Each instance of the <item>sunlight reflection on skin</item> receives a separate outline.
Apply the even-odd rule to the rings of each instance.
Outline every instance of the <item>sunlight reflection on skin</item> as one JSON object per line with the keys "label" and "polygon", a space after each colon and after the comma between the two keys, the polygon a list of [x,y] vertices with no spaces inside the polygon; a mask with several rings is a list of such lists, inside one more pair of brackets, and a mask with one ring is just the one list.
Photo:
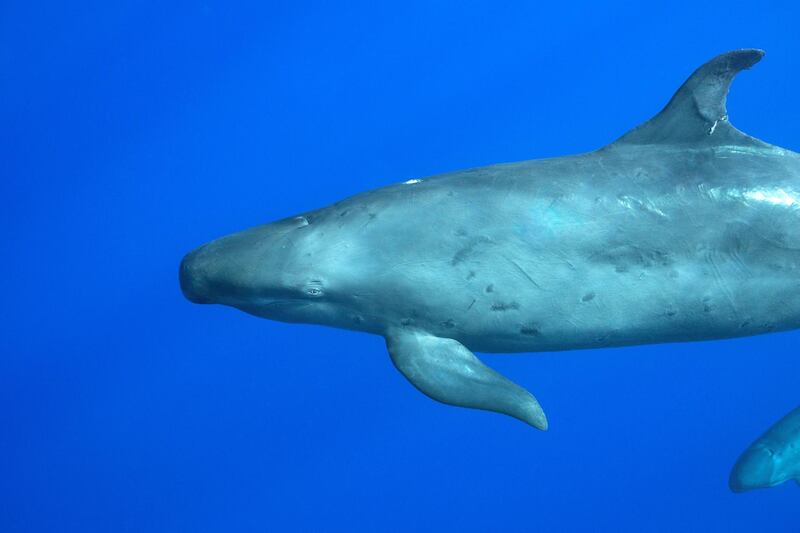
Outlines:
{"label": "sunlight reflection on skin", "polygon": [[733,199],[754,202],[762,202],[782,207],[800,208],[800,194],[793,190],[789,190],[778,187],[760,187],[756,188],[738,189],[719,188],[707,189],[705,194],[718,199],[725,196]]}
{"label": "sunlight reflection on skin", "polygon": [[757,189],[745,190],[742,194],[746,199],[754,201],[765,202],[776,205],[791,207],[800,207],[800,201],[797,194],[793,191],[789,192],[780,188],[768,188],[766,189],[761,188]]}

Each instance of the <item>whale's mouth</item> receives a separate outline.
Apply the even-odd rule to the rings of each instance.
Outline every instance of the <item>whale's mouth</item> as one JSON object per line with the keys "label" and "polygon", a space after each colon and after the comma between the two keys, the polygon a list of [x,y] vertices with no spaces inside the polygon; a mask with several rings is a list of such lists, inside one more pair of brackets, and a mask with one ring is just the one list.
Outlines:
{"label": "whale's mouth", "polygon": [[307,300],[290,298],[259,298],[231,304],[237,307],[246,308],[249,310],[260,310],[264,312],[277,312],[300,309],[311,305],[314,303]]}
{"label": "whale's mouth", "polygon": [[314,304],[311,302],[297,299],[259,299],[247,301],[225,303],[244,312],[257,317],[286,322],[297,322],[302,321],[301,314],[297,313]]}
{"label": "whale's mouth", "polygon": [[296,299],[269,299],[256,304],[260,307],[266,309],[276,309],[301,306],[302,307],[307,306],[312,303],[307,301]]}

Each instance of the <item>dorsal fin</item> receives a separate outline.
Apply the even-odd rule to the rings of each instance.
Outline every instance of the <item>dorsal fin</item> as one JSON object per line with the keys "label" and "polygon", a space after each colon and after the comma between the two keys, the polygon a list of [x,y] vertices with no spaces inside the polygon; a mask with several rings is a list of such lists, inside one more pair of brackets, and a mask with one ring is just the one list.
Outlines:
{"label": "dorsal fin", "polygon": [[654,117],[625,134],[612,145],[629,144],[692,144],[709,146],[720,145],[733,145],[764,146],[765,143],[743,133],[732,126],[728,120],[726,101],[729,88],[734,77],[742,70],[750,68],[763,57],[764,51],[757,49],[740,49],[721,54],[698,68],[677,91],[663,110]]}

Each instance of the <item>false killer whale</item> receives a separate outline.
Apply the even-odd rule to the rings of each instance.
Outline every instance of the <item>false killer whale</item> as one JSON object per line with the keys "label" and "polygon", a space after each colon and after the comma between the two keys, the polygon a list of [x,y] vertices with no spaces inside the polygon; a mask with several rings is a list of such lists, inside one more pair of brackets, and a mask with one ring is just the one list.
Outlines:
{"label": "false killer whale", "polygon": [[740,456],[730,474],[729,485],[734,492],[742,492],[758,488],[766,488],[775,486],[793,478],[800,486],[800,406],[772,426],[760,437]]}
{"label": "false killer whale", "polygon": [[483,364],[472,352],[533,352],[740,337],[800,327],[800,157],[795,153],[760,141],[737,130],[728,119],[725,99],[734,76],[763,58],[760,49],[741,49],[722,54],[697,69],[656,116],[602,149],[579,155],[488,166],[408,181],[365,192],[325,207],[219,238],[185,255],[179,269],[182,291],[191,302],[225,304],[263,318],[347,328],[384,336],[393,364],[416,388],[439,402],[508,414],[542,430],[549,424],[539,403],[529,392]]}

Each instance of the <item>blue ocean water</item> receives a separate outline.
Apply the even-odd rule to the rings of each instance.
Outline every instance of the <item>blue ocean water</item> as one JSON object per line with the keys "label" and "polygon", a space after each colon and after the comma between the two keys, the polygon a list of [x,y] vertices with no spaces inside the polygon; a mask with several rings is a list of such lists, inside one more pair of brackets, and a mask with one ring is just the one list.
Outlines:
{"label": "blue ocean water", "polygon": [[485,361],[537,394],[550,418],[550,431],[538,432],[508,417],[440,405],[419,394],[392,367],[381,338],[319,327],[273,323],[228,308],[192,305],[180,295],[176,269],[184,252],[217,236],[326,204],[369,188],[459,168],[587,151],[609,142],[658,111],[695,67],[722,51],[743,47],[766,48],[766,59],[735,81],[729,100],[730,120],[746,132],[787,148],[800,150],[797,99],[800,84],[799,4],[792,2],[420,2],[207,2],[3,2],[0,6],[0,190],[2,194],[0,380],[0,532],[354,531],[729,532],[800,532],[800,489],[794,484],[737,495],[727,488],[728,471],[741,451],[768,426],[800,403],[798,332],[725,341],[541,354],[484,355]]}

